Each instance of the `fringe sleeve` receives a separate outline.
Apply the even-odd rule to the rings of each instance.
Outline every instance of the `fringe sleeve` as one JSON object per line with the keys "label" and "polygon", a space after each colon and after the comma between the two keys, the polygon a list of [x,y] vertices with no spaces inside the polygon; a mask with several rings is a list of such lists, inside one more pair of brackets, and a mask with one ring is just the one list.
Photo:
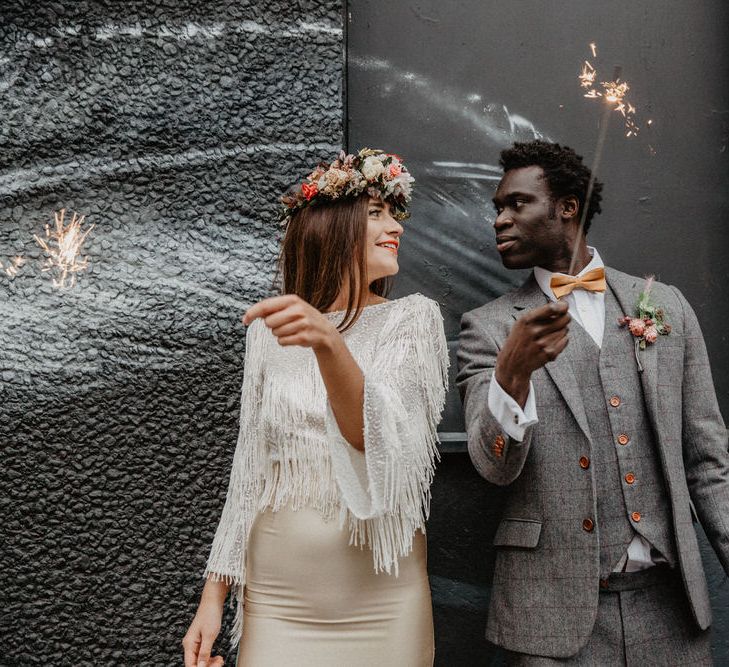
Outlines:
{"label": "fringe sleeve", "polygon": [[235,643],[239,641],[242,629],[243,590],[245,582],[245,560],[248,535],[257,510],[258,500],[262,492],[262,475],[265,453],[260,436],[260,420],[263,358],[265,354],[265,325],[257,319],[247,330],[244,369],[244,376],[241,394],[240,425],[237,443],[233,459],[226,500],[213,542],[204,576],[215,581],[224,581],[230,586],[231,602],[237,602],[237,612],[232,634]]}
{"label": "fringe sleeve", "polygon": [[444,404],[447,385],[448,354],[441,313],[436,302],[418,295],[406,308],[392,315],[378,338],[373,364],[364,371],[364,453],[352,448],[341,434],[330,406],[327,410],[327,431],[334,473],[348,514],[352,543],[368,545],[372,548],[375,570],[397,571],[398,557],[410,553],[415,531],[424,529],[429,510],[430,488],[438,455],[436,431]]}

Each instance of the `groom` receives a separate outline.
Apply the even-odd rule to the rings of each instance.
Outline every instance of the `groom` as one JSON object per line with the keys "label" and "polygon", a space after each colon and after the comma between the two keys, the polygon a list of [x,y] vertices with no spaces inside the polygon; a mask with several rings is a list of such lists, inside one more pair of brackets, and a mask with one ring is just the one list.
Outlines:
{"label": "groom", "polygon": [[[508,269],[534,268],[530,278],[519,288],[463,316],[457,382],[464,402],[469,451],[477,471],[491,483],[508,487],[502,518],[494,540],[497,554],[486,638],[507,650],[511,665],[711,664],[709,633],[711,615],[707,587],[693,523],[699,519],[725,570],[729,574],[729,462],[727,433],[717,404],[705,346],[695,314],[678,289],[655,282],[645,291],[646,281],[604,266],[597,250],[588,246],[578,232],[580,216],[586,207],[585,233],[600,206],[602,184],[596,182],[589,201],[585,201],[590,172],[573,150],[548,142],[518,143],[500,154],[504,173],[494,197],[497,251]],[[577,260],[573,276],[567,275],[574,250]]]}

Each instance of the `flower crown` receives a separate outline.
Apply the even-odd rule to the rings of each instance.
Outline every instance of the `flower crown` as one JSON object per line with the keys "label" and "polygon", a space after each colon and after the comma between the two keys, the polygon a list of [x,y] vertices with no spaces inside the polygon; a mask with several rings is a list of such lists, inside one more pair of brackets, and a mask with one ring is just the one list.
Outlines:
{"label": "flower crown", "polygon": [[356,197],[366,192],[370,196],[382,199],[390,204],[393,217],[398,220],[403,220],[409,217],[407,207],[411,199],[413,179],[399,156],[364,147],[357,155],[342,152],[330,165],[323,161],[308,175],[303,183],[281,198],[282,205],[281,220],[284,225],[295,212],[306,207],[332,202],[344,197]]}

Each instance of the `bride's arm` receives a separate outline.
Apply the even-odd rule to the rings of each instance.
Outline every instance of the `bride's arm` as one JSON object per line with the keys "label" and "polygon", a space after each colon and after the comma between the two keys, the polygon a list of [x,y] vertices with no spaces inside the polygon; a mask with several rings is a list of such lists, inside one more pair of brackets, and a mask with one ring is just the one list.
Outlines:
{"label": "bride's arm", "polygon": [[350,445],[360,451],[364,450],[363,424],[364,375],[346,345],[343,338],[332,322],[304,300],[292,294],[266,299],[256,304],[248,310],[243,323],[248,324],[257,318],[262,318],[282,346],[294,345],[313,348],[331,407],[342,435]]}

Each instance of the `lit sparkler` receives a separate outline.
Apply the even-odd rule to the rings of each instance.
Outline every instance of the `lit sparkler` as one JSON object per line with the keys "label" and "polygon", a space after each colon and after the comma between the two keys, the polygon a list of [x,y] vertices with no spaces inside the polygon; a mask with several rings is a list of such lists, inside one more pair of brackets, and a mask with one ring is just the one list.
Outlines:
{"label": "lit sparkler", "polygon": [[[625,97],[631,86],[625,81],[621,81],[619,73],[613,75],[613,79],[609,81],[599,81],[597,70],[590,61],[585,60],[578,76],[581,88],[585,88],[584,97],[591,99],[596,99],[600,98],[612,105],[612,109],[620,113],[623,117],[627,137],[635,136],[639,130],[634,118],[637,108]],[[597,57],[596,43],[591,43],[590,46],[593,57]]]}
{"label": "lit sparkler", "polygon": [[64,221],[65,209],[54,213],[55,226],[46,225],[44,238],[34,235],[36,241],[46,254],[46,259],[43,265],[42,271],[51,271],[56,275],[53,279],[53,286],[60,289],[75,286],[76,274],[88,268],[88,259],[80,255],[83,244],[94,225],[82,229],[85,216],[78,216],[74,213],[71,220],[67,225]]}
{"label": "lit sparkler", "polygon": [[[627,137],[635,136],[639,129],[634,119],[636,108],[626,97],[630,87],[626,81],[621,80],[621,69],[617,66],[610,81],[600,81],[599,87],[595,84],[599,81],[597,70],[590,61],[585,60],[578,77],[580,87],[584,89],[584,97],[591,99],[602,99],[605,103],[599,131],[596,149],[585,199],[569,269],[569,274],[573,275],[579,250],[584,232],[584,227],[588,206],[593,190],[596,173],[600,163],[602,152],[610,117],[612,110],[620,113],[623,117]],[[594,59],[597,55],[597,48],[595,43],[591,43],[590,48]]]}

